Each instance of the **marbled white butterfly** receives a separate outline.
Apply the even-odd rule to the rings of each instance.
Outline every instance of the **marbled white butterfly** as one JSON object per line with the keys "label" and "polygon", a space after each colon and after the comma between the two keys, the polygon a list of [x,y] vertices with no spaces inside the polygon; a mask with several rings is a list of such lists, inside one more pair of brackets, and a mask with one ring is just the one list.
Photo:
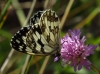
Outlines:
{"label": "marbled white butterfly", "polygon": [[49,9],[44,11],[39,11],[36,13],[34,15],[30,20],[30,25],[24,27],[20,30],[12,37],[10,45],[16,50],[21,52],[33,55],[42,55],[57,54],[55,53],[59,52],[60,48],[60,33],[59,26],[60,22],[58,17],[55,12]]}

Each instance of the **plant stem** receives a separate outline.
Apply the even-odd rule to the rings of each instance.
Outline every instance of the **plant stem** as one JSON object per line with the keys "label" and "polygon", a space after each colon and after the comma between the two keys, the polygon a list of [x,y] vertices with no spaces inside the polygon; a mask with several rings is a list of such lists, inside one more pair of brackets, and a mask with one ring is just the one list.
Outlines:
{"label": "plant stem", "polygon": [[91,69],[96,72],[98,72],[98,74],[100,74],[100,70],[94,65],[91,63]]}

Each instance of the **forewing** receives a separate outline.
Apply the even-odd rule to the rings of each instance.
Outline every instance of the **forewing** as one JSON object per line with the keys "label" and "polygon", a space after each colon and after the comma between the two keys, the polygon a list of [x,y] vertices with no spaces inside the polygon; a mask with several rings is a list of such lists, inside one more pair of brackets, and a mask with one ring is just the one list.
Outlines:
{"label": "forewing", "polygon": [[[55,12],[49,9],[50,10],[46,10],[41,16],[40,21],[40,25],[42,33],[48,43],[49,46],[52,46],[53,49],[52,50],[59,50],[60,45],[59,42],[60,44],[59,38],[60,40],[60,36],[59,32],[60,34],[59,26],[60,22],[58,17]],[[58,48],[59,49],[57,49],[57,48]]]}

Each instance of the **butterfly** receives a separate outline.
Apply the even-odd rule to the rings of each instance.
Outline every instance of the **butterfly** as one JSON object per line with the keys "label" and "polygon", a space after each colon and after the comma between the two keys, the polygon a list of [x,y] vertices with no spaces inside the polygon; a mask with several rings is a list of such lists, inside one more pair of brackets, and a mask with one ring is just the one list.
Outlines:
{"label": "butterfly", "polygon": [[59,52],[60,50],[60,31],[59,27],[60,21],[58,17],[55,12],[50,9],[48,9],[44,11],[39,11],[33,15],[30,19],[30,24],[24,27],[23,27],[12,37],[11,42],[10,44],[12,48],[18,51],[32,55],[46,55],[55,54]]}

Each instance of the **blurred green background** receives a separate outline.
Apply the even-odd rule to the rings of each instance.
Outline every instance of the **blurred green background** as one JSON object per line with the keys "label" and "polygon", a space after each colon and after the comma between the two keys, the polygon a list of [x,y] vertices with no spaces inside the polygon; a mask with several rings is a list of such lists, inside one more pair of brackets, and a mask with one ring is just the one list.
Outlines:
{"label": "blurred green background", "polygon": [[[0,0],[0,71],[4,74],[22,74],[23,66],[25,66],[25,63],[29,55],[22,53],[16,51],[11,48],[10,43],[11,38],[21,27],[29,23],[29,19],[25,20],[27,18],[28,14],[31,16],[35,13],[40,10],[44,10],[48,8],[49,7],[56,12],[62,22],[63,15],[66,14],[65,11],[68,5],[71,0],[53,0],[49,1],[45,0]],[[66,34],[69,29],[76,29],[81,28],[82,35],[80,36],[86,35],[87,41],[86,39],[86,44],[94,44],[92,45],[100,44],[100,0],[74,0],[71,6],[70,10],[66,19],[65,20],[64,24],[62,25],[63,27],[61,31],[61,37],[62,37]],[[59,61],[57,62],[53,62],[53,58],[55,58],[51,56],[51,58],[49,58],[48,63],[45,68],[44,71],[45,71],[44,74],[97,74],[92,70],[89,72],[83,67],[80,71],[74,72],[74,69],[71,67],[67,65],[63,69]],[[31,56],[28,61],[27,63],[28,65],[25,70],[26,74],[38,74],[44,61],[46,57],[47,56]],[[97,49],[96,49],[94,54],[87,58],[99,69],[100,69],[100,48],[99,45]],[[29,14],[29,10],[32,10],[32,13],[30,13]],[[47,2],[48,4],[45,3]],[[33,4],[33,8],[32,6]],[[26,21],[26,24],[25,23]]]}

